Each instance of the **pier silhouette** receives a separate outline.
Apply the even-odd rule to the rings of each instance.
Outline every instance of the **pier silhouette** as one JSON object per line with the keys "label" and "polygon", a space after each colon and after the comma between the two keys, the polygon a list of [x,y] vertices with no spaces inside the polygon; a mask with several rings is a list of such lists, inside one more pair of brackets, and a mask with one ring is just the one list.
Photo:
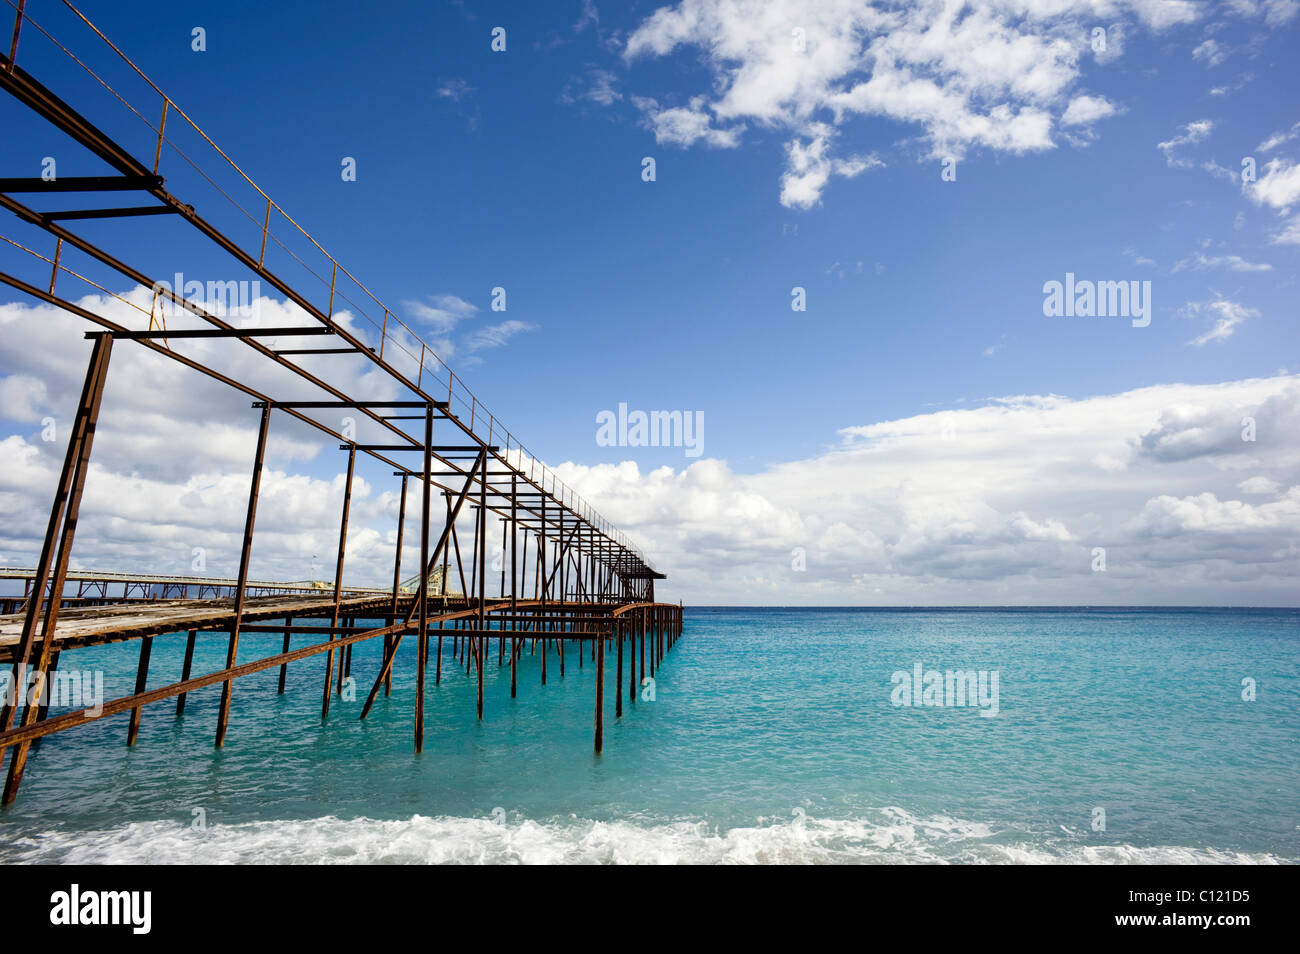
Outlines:
{"label": "pier silhouette", "polygon": [[[29,262],[31,275],[0,271],[0,283],[85,321],[92,348],[36,566],[4,569],[0,577],[23,582],[23,594],[0,602],[0,662],[11,665],[15,694],[0,716],[0,755],[9,755],[3,802],[16,797],[34,741],[127,712],[125,743],[136,744],[142,708],[174,698],[179,718],[192,691],[221,686],[213,744],[225,744],[237,679],[278,666],[281,694],[288,666],[319,666],[322,719],[350,676],[370,684],[361,719],[390,687],[401,643],[415,641],[414,751],[425,745],[425,695],[443,681],[446,653],[477,682],[476,716],[485,717],[484,676],[495,640],[498,667],[509,667],[512,698],[522,652],[541,652],[541,681],[547,681],[547,657],[573,645],[595,663],[594,750],[601,752],[606,708],[606,655],[615,656],[614,717],[682,634],[681,606],[655,601],[656,571],[629,540],[519,442],[426,343],[271,199],[126,54],[71,5],[73,39],[31,19],[24,2],[10,2],[16,13],[7,57],[0,53],[0,88],[75,144],[80,155],[59,161],[84,175],[0,178],[0,203],[37,238],[0,237]],[[144,348],[246,396],[257,433],[236,575],[229,578],[111,570],[70,571],[78,515],[115,348]],[[251,574],[268,437],[281,424],[309,428],[338,446],[344,480],[333,572],[328,581],[266,581]],[[274,326],[240,323],[197,293],[136,267],[135,231],[82,230],[103,219],[183,224],[229,260],[232,273],[265,284],[302,313],[302,323]],[[391,587],[355,586],[348,581],[347,538],[357,459],[380,462],[401,490]],[[48,700],[62,651],[138,643],[139,661],[134,692],[89,709],[50,714]],[[184,665],[173,682],[147,690],[154,639],[185,639]],[[283,394],[230,369],[236,349],[248,349],[280,375]],[[281,634],[281,652],[239,662],[240,638],[250,634]],[[217,640],[226,648],[224,667],[196,675],[191,670],[198,640]],[[153,292],[148,308],[88,277],[92,268]],[[18,64],[35,43],[49,81],[79,94],[75,107]],[[173,169],[210,186],[202,201],[172,193],[165,175]],[[370,386],[365,394],[350,391],[355,375],[328,372],[348,361],[363,368]],[[401,566],[406,533],[419,537],[418,566]],[[114,318],[86,303],[92,293],[115,299]],[[48,209],[52,196],[91,207]],[[499,544],[502,565],[489,565],[488,550]],[[106,193],[114,204],[93,206]]]}

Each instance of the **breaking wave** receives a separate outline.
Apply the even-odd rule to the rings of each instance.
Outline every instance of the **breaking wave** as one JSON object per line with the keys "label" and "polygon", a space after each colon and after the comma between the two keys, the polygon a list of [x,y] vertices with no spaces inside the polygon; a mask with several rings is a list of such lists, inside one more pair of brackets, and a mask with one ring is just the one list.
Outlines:
{"label": "breaking wave", "polygon": [[1292,861],[1270,854],[1175,846],[1083,845],[1072,835],[1046,840],[940,815],[921,818],[899,808],[886,808],[868,817],[838,820],[800,817],[766,825],[721,830],[701,822],[646,823],[565,818],[538,821],[497,812],[490,818],[414,816],[406,820],[346,819],[330,816],[304,820],[258,821],[196,829],[175,821],[136,822],[98,831],[52,830],[15,837],[2,853],[8,863],[149,864],[317,863],[650,864],[969,863],[1055,864],[1274,864]]}

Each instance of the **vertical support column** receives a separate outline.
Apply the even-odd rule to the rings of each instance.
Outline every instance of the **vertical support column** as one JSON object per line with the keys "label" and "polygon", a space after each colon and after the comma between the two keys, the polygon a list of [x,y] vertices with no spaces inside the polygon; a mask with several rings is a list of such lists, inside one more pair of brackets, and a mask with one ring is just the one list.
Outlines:
{"label": "vertical support column", "polygon": [[[481,543],[479,547],[478,596],[479,605],[478,622],[479,633],[474,642],[478,648],[477,659],[477,717],[481,720],[483,716],[483,694],[484,668],[488,643],[488,619],[486,609],[486,575],[487,565],[486,554],[488,542],[487,535],[487,459],[485,455],[482,469],[479,475],[480,483],[479,532]],[[486,446],[482,453],[487,456]]]}
{"label": "vertical support column", "polygon": [[[236,661],[251,551],[251,547],[269,424],[270,404],[265,402],[262,407],[251,483],[234,600],[234,614],[228,646],[226,669],[234,667]],[[227,729],[233,682],[232,678],[223,681],[215,740],[215,747],[222,747]]]}
{"label": "vertical support column", "polygon": [[[333,607],[328,641],[332,644],[336,640],[336,630],[338,626],[342,578],[346,549],[346,541],[356,454],[356,443],[349,444],[348,460],[336,563],[336,569],[333,596]],[[322,720],[328,716],[330,703],[331,684],[333,680],[334,650],[332,645],[327,652],[327,660],[322,702]],[[343,659],[340,655],[340,667]]]}
{"label": "vertical support column", "polygon": [[[424,443],[421,518],[421,554],[419,566],[424,577],[418,591],[418,601],[417,680],[415,706],[414,749],[417,754],[422,752],[424,736],[424,699],[428,653],[428,595],[429,555],[429,522],[431,515],[431,451],[433,436],[433,405],[429,403],[426,407]],[[441,657],[441,633],[438,653]]]}
{"label": "vertical support column", "polygon": [[515,698],[517,694],[517,659],[519,652],[517,633],[518,628],[517,609],[517,547],[518,533],[517,510],[517,475],[512,469],[511,478],[511,539],[510,546],[511,568],[510,612],[511,620],[511,698]]}
{"label": "vertical support column", "polygon": [[504,563],[504,557],[508,540],[508,529],[507,527],[508,519],[504,517],[498,518],[502,528],[501,549],[501,562],[499,586],[499,598],[504,599],[506,595],[505,583],[506,581],[506,571]]}
{"label": "vertical support column", "polygon": [[[502,559],[499,596],[503,601],[505,596],[505,572],[504,559],[507,541],[507,522],[506,518],[501,518],[502,531],[501,554]],[[498,648],[498,666],[503,665],[504,652],[505,628],[503,624],[499,627]]]}
{"label": "vertical support column", "polygon": [[649,638],[650,662],[650,675],[653,680],[656,670],[656,648],[655,633],[653,629],[653,608],[646,608],[641,611],[643,630]]}
{"label": "vertical support column", "polygon": [[[182,682],[190,678],[196,638],[197,630],[190,629],[188,635],[182,671],[180,678]],[[182,692],[177,695],[177,707],[176,714],[178,718],[182,716],[184,711],[187,693]],[[281,679],[281,691],[283,691],[283,673]]]}
{"label": "vertical support column", "polygon": [[[144,692],[147,684],[147,679],[153,636],[144,636],[141,640],[141,645],[134,694],[138,695]],[[136,742],[142,710],[141,706],[132,707],[129,723],[127,741],[127,746],[133,746]]]}
{"label": "vertical support column", "polygon": [[[449,556],[451,547],[443,543],[443,560],[441,582],[441,602],[445,612],[448,588]],[[444,625],[439,626],[437,640],[437,653],[435,677],[435,685],[440,685],[442,663],[443,641],[443,633]],[[450,491],[443,493],[446,505],[446,528],[454,533],[451,498]]]}
{"label": "vertical support column", "polygon": [[[445,608],[447,602],[450,546],[445,546],[443,550],[442,579],[441,592],[442,604]],[[451,518],[452,508],[450,491],[442,491],[447,510],[447,526],[451,526]]]}
{"label": "vertical support column", "polygon": [[[353,648],[353,644],[348,644],[341,652],[340,681],[340,693],[342,690],[343,682],[351,676],[351,665]],[[354,617],[348,616],[343,618],[342,624],[344,629],[351,629],[354,625]]]}
{"label": "vertical support column", "polygon": [[[38,700],[45,692],[46,675],[54,649],[56,629],[62,593],[101,402],[113,340],[109,333],[96,334],[61,474],[45,536],[18,646],[14,658],[12,686],[26,686],[26,670],[34,648],[37,623],[44,607],[45,616],[35,670],[34,693]],[[19,742],[12,756],[2,800],[7,805],[15,798],[22,778],[30,742]],[[13,725],[19,698],[15,696],[14,705],[6,706],[0,717],[0,729],[10,729]],[[29,704],[24,707],[20,725],[25,726],[34,722],[38,707]],[[45,600],[46,582],[52,566],[53,570],[48,601]]]}
{"label": "vertical support column", "polygon": [[[477,629],[478,609],[476,604],[479,583],[480,551],[480,521],[476,503],[474,504],[472,522],[471,571],[469,586],[465,595],[465,604],[471,615],[459,620],[458,625],[467,631],[461,638],[461,647],[465,664],[465,674],[469,676],[473,667],[478,665],[478,637],[469,631]],[[471,476],[470,483],[474,482]]]}
{"label": "vertical support column", "polygon": [[598,755],[602,752],[603,742],[604,673],[605,665],[605,656],[604,633],[597,630],[595,638],[598,645],[596,663],[596,698],[594,751]]}
{"label": "vertical support column", "polygon": [[540,599],[541,558],[540,535],[539,531],[533,562],[533,577],[534,603],[531,627],[532,635],[530,655],[536,655],[538,643],[538,636],[542,630]]}
{"label": "vertical support column", "polygon": [[[408,485],[408,474],[402,474],[401,485],[393,583],[393,593],[391,609],[390,625],[396,622],[398,611],[401,561],[406,510],[406,500]],[[384,637],[384,660],[392,653],[395,635],[389,634]],[[386,696],[391,695],[391,666],[385,673],[384,691]]]}
{"label": "vertical support column", "polygon": [[[293,622],[293,616],[288,616],[285,620],[285,629],[282,641],[282,653],[286,654],[290,651],[291,639],[290,628]],[[277,690],[277,694],[283,694],[285,690],[285,686],[287,677],[287,663],[282,663],[279,670]]]}
{"label": "vertical support column", "polygon": [[629,701],[635,702],[638,682],[637,675],[636,646],[636,635],[634,620],[630,614],[619,617],[628,635],[629,671],[629,681],[628,685]]}
{"label": "vertical support column", "polygon": [[467,628],[475,628],[467,625],[477,618],[478,613],[475,602],[479,587],[479,558],[480,524],[476,502],[470,507],[474,512],[471,525],[472,530],[470,563],[471,572],[468,587],[465,591],[466,608],[471,610],[472,616],[466,619]]}
{"label": "vertical support column", "polygon": [[623,711],[622,686],[623,670],[623,628],[620,618],[614,617],[613,622],[617,640],[617,661],[615,690],[616,704],[616,718],[621,718]]}
{"label": "vertical support column", "polygon": [[602,538],[598,540],[598,553],[597,562],[602,565],[598,567],[598,573],[595,586],[595,600],[602,604],[605,602],[606,588],[606,576],[603,571],[603,564],[608,560],[607,556],[606,541]]}
{"label": "vertical support column", "polygon": [[[558,536],[556,573],[552,573],[552,579],[558,574],[561,612],[558,628],[560,632],[557,642],[560,664],[560,675],[563,680],[565,673],[565,643],[564,633],[567,628],[567,613],[564,613],[564,603],[567,598],[566,590],[567,574],[567,546],[563,532],[563,510],[560,519],[561,523]],[[581,650],[578,655],[581,664]]]}
{"label": "vertical support column", "polygon": [[542,650],[541,683],[545,686],[547,679],[547,659],[548,651],[546,611],[546,496],[544,492],[540,498],[540,533],[538,547],[538,583],[540,595],[540,612],[539,627],[542,631]]}
{"label": "vertical support column", "polygon": [[[60,653],[56,651],[52,654],[47,673],[47,687],[42,696],[40,705],[37,714],[37,722],[43,721],[47,718],[51,694],[49,686],[58,668]],[[32,751],[39,750],[42,738],[33,739]]]}

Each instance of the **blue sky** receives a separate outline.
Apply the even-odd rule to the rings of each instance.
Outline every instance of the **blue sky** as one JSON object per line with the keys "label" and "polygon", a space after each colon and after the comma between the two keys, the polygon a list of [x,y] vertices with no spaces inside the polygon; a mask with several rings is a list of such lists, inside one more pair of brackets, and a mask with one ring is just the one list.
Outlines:
{"label": "blue sky", "polygon": [[[842,448],[845,429],[988,404],[990,397],[1061,395],[1076,401],[1157,386],[1209,387],[1296,369],[1296,180],[1300,20],[1295,3],[1068,2],[971,4],[945,34],[940,4],[915,12],[840,2],[763,4],[764,17],[731,3],[381,3],[362,10],[344,3],[83,3],[83,7],[271,196],[412,325],[449,344],[448,364],[547,462],[589,468],[634,460],[640,473],[689,465],[680,448],[597,447],[594,415],[626,401],[633,408],[703,411],[706,455],[737,481]],[[1042,285],[1069,273],[1091,280],[1150,280],[1154,310],[1150,327],[1134,329],[1125,318],[1045,318]],[[6,102],[5,163],[31,168],[60,147]],[[143,227],[135,238],[141,264],[170,276],[175,245]],[[831,175],[782,193],[801,151],[820,149]],[[809,44],[792,85],[782,55],[794,28],[805,28]],[[193,273],[218,267],[197,244],[182,264]],[[499,347],[483,332],[505,321],[520,323]],[[18,56],[34,72],[45,54],[34,40]],[[489,310],[492,287],[508,290],[507,314]],[[19,414],[0,421],[6,434],[31,434]],[[1243,157],[1255,159],[1259,183],[1241,184]],[[807,289],[807,312],[791,311],[791,287]],[[924,63],[905,64],[923,36],[932,44]],[[958,158],[956,182],[940,179],[943,156]],[[356,158],[356,182],[340,179],[342,157]],[[684,546],[681,527],[648,536]],[[506,52],[491,50],[493,27],[506,29]],[[206,30],[206,52],[190,49],[194,26]],[[644,156],[656,159],[656,182],[641,180]],[[1107,30],[1108,51],[1092,48],[1095,27]],[[328,477],[333,464],[319,459],[305,469]],[[919,83],[948,98],[926,104]],[[1021,115],[1022,124],[999,121],[1001,107]],[[184,169],[168,180],[183,199]]]}

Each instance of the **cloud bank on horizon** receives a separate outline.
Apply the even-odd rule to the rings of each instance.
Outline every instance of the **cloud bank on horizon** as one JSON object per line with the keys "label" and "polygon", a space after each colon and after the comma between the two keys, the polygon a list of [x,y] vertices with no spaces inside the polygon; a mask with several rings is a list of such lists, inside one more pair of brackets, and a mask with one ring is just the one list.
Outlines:
{"label": "cloud bank on horizon", "polygon": [[776,464],[755,475],[736,474],[720,459],[642,473],[636,464],[557,467],[563,479],[601,506],[679,576],[684,598],[722,603],[835,604],[1294,604],[1300,560],[1300,376],[1280,376],[1210,385],[1163,385],[1077,400],[1050,394],[992,398],[984,406],[941,411],[841,429],[842,443],[814,458]]}
{"label": "cloud bank on horizon", "polygon": [[[694,603],[840,604],[1102,603],[1292,604],[1300,573],[1300,376],[1282,373],[1272,377],[1207,385],[1160,385],[1076,400],[1056,395],[1011,395],[968,407],[840,428],[840,442],[814,458],[776,463],[755,474],[737,474],[722,460],[707,457],[679,469],[664,466],[643,473],[636,463],[558,465],[558,475],[640,543],[648,558],[672,571],[673,595]],[[123,349],[114,359],[78,530],[77,565],[186,573],[194,546],[205,549],[211,574],[230,572],[237,560],[256,426],[244,395],[191,374],[164,411],[140,380],[167,387],[166,376],[189,372],[142,349]],[[0,387],[0,416],[29,426],[0,440],[0,503],[9,517],[0,533],[0,564],[27,565],[35,561],[63,444],[41,439],[42,421],[67,415],[84,374],[84,348],[61,347],[70,318],[50,306],[0,305],[0,334],[40,360],[40,367],[17,369],[6,350]],[[300,579],[328,573],[344,484],[318,435],[276,422],[264,478],[253,570],[263,578]],[[380,585],[390,581],[398,500],[389,473],[360,471],[354,491],[348,580]],[[247,380],[270,389],[293,381],[248,354]],[[258,322],[274,327],[302,319],[289,304],[260,301]],[[358,395],[378,397],[378,379],[350,381]],[[111,315],[123,302],[87,299],[83,304]]]}

